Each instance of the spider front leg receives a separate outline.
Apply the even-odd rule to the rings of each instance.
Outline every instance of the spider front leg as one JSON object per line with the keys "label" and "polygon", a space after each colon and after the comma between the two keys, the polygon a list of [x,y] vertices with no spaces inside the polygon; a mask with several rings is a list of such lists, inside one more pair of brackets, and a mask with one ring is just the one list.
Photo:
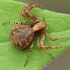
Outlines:
{"label": "spider front leg", "polygon": [[27,17],[33,20],[37,20],[39,18],[37,16],[29,12],[29,10],[30,10],[35,7],[38,6],[42,8],[44,7],[42,6],[37,3],[33,5],[29,3],[29,5],[28,3],[24,9],[23,7],[23,10],[21,12],[21,16]]}
{"label": "spider front leg", "polygon": [[29,10],[35,7],[39,7],[44,9],[45,8],[41,5],[37,3],[32,5],[31,3],[29,7],[28,5],[28,10]]}

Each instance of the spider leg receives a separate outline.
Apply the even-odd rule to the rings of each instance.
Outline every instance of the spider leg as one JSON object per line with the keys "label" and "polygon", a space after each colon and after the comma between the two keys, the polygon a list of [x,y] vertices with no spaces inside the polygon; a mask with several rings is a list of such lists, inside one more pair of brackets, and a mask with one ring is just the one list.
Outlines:
{"label": "spider leg", "polygon": [[33,20],[37,20],[39,18],[33,14],[29,13],[29,9],[30,10],[35,7],[38,6],[42,8],[44,7],[42,6],[37,3],[33,5],[29,3],[30,4],[26,4],[28,5],[21,11],[21,16],[27,17]]}
{"label": "spider leg", "polygon": [[33,5],[30,3],[29,3],[22,9],[24,10],[20,13],[24,13],[24,11],[25,11],[31,6]]}
{"label": "spider leg", "polygon": [[33,46],[33,41],[30,47],[29,51],[27,55],[26,60],[24,64],[24,68],[25,67],[28,61],[28,59],[32,50]]}
{"label": "spider leg", "polygon": [[41,5],[37,3],[35,4],[34,4],[29,7],[28,6],[28,10],[29,10],[35,7],[39,7],[44,9],[45,8]]}
{"label": "spider leg", "polygon": [[53,49],[62,48],[66,48],[68,46],[44,46],[45,35],[43,34],[41,38],[42,39],[38,39],[38,44],[39,48],[49,55],[53,58],[54,58],[51,53],[47,52],[46,49],[51,49],[49,48]]}
{"label": "spider leg", "polygon": [[[37,46],[47,54],[52,57],[53,60],[54,58],[51,53],[47,52],[46,49],[42,48],[41,49],[40,39],[38,38],[37,42]],[[42,38],[42,42],[44,43],[45,37],[44,35]]]}
{"label": "spider leg", "polygon": [[45,35],[43,33],[42,37],[39,42],[39,48],[43,49],[47,49],[51,48],[54,49],[61,48],[65,48],[67,46],[44,46]]}
{"label": "spider leg", "polygon": [[63,39],[70,38],[70,37],[66,37],[56,38],[52,38],[45,30],[45,35],[52,41],[54,41]]}
{"label": "spider leg", "polygon": [[32,5],[31,3],[28,3],[25,8],[26,9]]}
{"label": "spider leg", "polygon": [[[24,16],[27,17],[26,12],[28,13],[28,8],[33,4],[29,3],[22,9],[21,14],[21,16]],[[21,17],[21,18],[22,18],[22,17]]]}
{"label": "spider leg", "polygon": [[2,24],[4,25],[5,24],[15,24],[26,25],[27,24],[24,20],[21,22],[9,22],[11,21],[7,22],[3,22]]}
{"label": "spider leg", "polygon": [[53,59],[54,59],[54,57],[51,53],[46,51],[46,49],[43,49],[43,51],[47,54]]}

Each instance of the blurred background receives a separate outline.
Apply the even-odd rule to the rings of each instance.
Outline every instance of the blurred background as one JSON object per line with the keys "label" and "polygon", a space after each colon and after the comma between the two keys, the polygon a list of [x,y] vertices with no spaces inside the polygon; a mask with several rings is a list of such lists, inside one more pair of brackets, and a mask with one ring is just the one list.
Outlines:
{"label": "blurred background", "polygon": [[[14,1],[18,1],[26,3],[32,3],[33,4],[38,3],[42,5],[43,7],[44,5],[44,9],[45,7],[48,11],[49,10],[62,13],[70,14],[70,0],[16,0]],[[70,70],[70,53],[69,55],[70,51],[70,48],[67,50],[56,59],[52,62],[49,64],[45,66],[44,66],[42,70]]]}

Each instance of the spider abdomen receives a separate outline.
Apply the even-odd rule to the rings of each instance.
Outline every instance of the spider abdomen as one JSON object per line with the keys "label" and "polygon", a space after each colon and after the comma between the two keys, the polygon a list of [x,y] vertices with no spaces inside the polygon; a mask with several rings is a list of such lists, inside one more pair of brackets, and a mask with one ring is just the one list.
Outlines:
{"label": "spider abdomen", "polygon": [[28,26],[24,25],[25,26],[18,26],[11,30],[10,37],[10,38],[12,42],[14,46],[15,44],[15,47],[19,49],[23,49],[29,46],[32,42],[34,37],[34,33],[33,29]]}

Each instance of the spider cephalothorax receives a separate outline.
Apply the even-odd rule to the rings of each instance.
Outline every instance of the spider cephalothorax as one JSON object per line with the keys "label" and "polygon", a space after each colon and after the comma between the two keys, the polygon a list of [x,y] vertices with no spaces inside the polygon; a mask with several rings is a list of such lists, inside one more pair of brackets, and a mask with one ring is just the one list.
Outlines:
{"label": "spider cephalothorax", "polygon": [[37,36],[43,34],[45,30],[46,26],[44,23],[44,22],[38,20],[36,21],[35,21],[31,23],[31,27],[34,31],[34,35]]}

